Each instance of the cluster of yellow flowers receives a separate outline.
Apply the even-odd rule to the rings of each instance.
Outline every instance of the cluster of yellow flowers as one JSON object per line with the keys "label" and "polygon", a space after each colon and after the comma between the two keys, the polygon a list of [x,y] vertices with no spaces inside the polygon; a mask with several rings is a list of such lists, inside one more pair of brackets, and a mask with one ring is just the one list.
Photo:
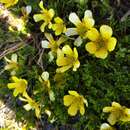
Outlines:
{"label": "cluster of yellow flowers", "polygon": [[130,121],[130,108],[124,107],[126,106],[121,106],[120,104],[116,102],[112,102],[112,106],[105,107],[103,108],[103,112],[107,113],[111,113],[110,114],[107,120],[110,124],[109,126],[109,124],[105,123],[102,124],[100,128],[100,130],[115,130],[117,129],[113,127],[110,125],[115,125],[117,122],[121,121],[126,122]]}
{"label": "cluster of yellow flowers", "polygon": [[[33,17],[35,21],[35,22],[44,21],[42,25],[40,27],[41,32],[44,32],[45,38],[48,40],[42,40],[41,43],[42,48],[46,48],[50,49],[51,60],[50,61],[54,59],[56,56],[56,63],[59,68],[56,69],[56,73],[63,73],[69,69],[73,67],[73,71],[78,71],[77,70],[80,66],[80,62],[78,59],[78,54],[77,47],[81,46],[81,43],[82,45],[84,39],[86,39],[90,40],[90,41],[86,43],[85,48],[88,52],[98,58],[104,59],[108,56],[108,52],[110,52],[114,50],[117,42],[116,38],[112,36],[113,32],[111,27],[107,25],[102,25],[99,30],[99,31],[94,27],[95,23],[95,21],[90,10],[86,10],[84,14],[84,17],[81,21],[79,17],[78,17],[76,13],[72,12],[69,16],[69,21],[75,25],[75,27],[71,28],[67,28],[64,22],[60,17],[55,17],[54,19],[55,11],[52,9],[47,10],[49,9],[44,8],[43,4],[43,0],[39,4],[40,9],[41,7],[41,11],[39,14],[35,14]],[[20,95],[19,99],[28,103],[23,107],[28,111],[34,108],[35,112],[35,113],[38,118],[40,117],[40,105],[36,102],[30,97],[29,96],[26,91],[28,83],[25,79],[18,78],[15,76],[16,72],[16,71],[19,67],[19,65],[17,61],[17,55],[13,54],[10,61],[9,59],[5,57],[5,60],[9,63],[5,66],[5,70],[11,70],[12,79],[13,83],[8,83],[8,85],[7,85],[9,89],[14,89],[13,95],[16,97],[16,96]],[[113,102],[111,107],[105,107],[102,112],[109,112],[111,113],[108,118],[108,122],[111,124],[104,123],[102,124],[100,129],[103,130],[116,130],[110,125],[114,125],[116,122],[120,121],[127,122],[125,121],[130,121],[130,109],[120,105],[119,103]],[[80,114],[84,116],[85,110],[84,103],[88,108],[88,103],[86,99],[75,91],[71,90],[67,92],[70,94],[63,97],[64,105],[68,107],[68,114],[71,116],[75,116],[79,110]],[[39,80],[43,86],[46,86],[46,89],[49,95],[51,101],[55,101],[55,96],[51,88],[49,77],[49,73],[46,71],[39,76]],[[68,39],[70,37],[75,35],[78,35],[76,39],[74,41],[74,45],[75,47],[73,49],[67,44],[61,47],[61,44],[65,43]],[[5,4],[6,7],[10,7],[18,2],[18,0],[13,0],[9,3],[8,0],[0,0],[0,2]],[[48,33],[44,31],[48,25],[48,29],[52,29],[55,33],[56,36],[62,35],[58,38],[53,38],[52,34]],[[53,18],[55,23],[52,22]]]}

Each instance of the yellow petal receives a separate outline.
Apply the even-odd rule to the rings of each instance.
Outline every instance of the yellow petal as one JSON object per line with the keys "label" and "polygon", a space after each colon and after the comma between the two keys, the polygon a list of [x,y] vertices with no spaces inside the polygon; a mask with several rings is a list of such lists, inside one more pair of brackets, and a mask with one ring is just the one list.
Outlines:
{"label": "yellow petal", "polygon": [[8,64],[3,68],[6,70],[15,69],[16,68],[16,64],[14,63],[10,63]]}
{"label": "yellow petal", "polygon": [[35,113],[37,118],[40,118],[40,111],[39,107],[36,107],[35,109]]}
{"label": "yellow petal", "polygon": [[71,56],[73,56],[73,52],[69,45],[65,45],[62,49],[62,50],[64,53],[65,54]]}
{"label": "yellow petal", "polygon": [[61,58],[57,58],[56,62],[58,66],[65,66],[71,64],[72,60],[71,62],[71,59],[69,59],[66,57],[59,57]]}
{"label": "yellow petal", "polygon": [[65,95],[63,99],[65,107],[66,106],[72,105],[70,104],[73,102],[74,98],[72,95]]}
{"label": "yellow petal", "polygon": [[14,96],[16,97],[19,93],[19,92],[16,88],[13,93]]}
{"label": "yellow petal", "polygon": [[116,102],[112,102],[112,106],[115,107],[121,108],[121,105],[120,104]]}
{"label": "yellow petal", "polygon": [[44,34],[48,41],[51,43],[55,42],[53,37],[52,34],[46,33]]}
{"label": "yellow petal", "polygon": [[100,28],[100,32],[102,37],[104,38],[102,39],[109,39],[112,35],[113,32],[111,27],[107,25],[102,25]]}
{"label": "yellow petal", "polygon": [[[111,113],[108,118],[109,119],[107,119],[110,124],[113,125],[118,121],[118,117],[117,119],[118,115],[116,115],[116,113]],[[117,114],[118,114],[119,113],[117,113]]]}
{"label": "yellow petal", "polygon": [[85,26],[89,29],[90,29],[94,26],[95,22],[93,18],[84,18],[84,20]]}
{"label": "yellow petal", "polygon": [[40,1],[39,6],[42,10],[44,10],[43,3],[43,1]]}
{"label": "yellow petal", "polygon": [[77,114],[78,108],[77,103],[75,102],[69,107],[68,112],[68,114],[72,116],[75,116]]}
{"label": "yellow petal", "polygon": [[75,91],[68,91],[70,95],[77,96],[75,97],[81,96]]}
{"label": "yellow petal", "polygon": [[64,54],[62,50],[58,48],[57,53],[57,58],[64,58]]}
{"label": "yellow petal", "polygon": [[78,57],[78,53],[76,48],[74,48],[74,58],[77,59]]}
{"label": "yellow petal", "polygon": [[105,59],[107,57],[108,53],[106,49],[102,48],[100,49],[99,50],[95,52],[95,56],[98,58]]}
{"label": "yellow petal", "polygon": [[47,24],[45,21],[40,27],[41,32],[44,32],[45,30],[45,28]]}
{"label": "yellow petal", "polygon": [[59,17],[57,17],[53,20],[57,23],[63,23],[63,20]]}
{"label": "yellow petal", "polygon": [[108,40],[107,45],[107,47],[108,51],[113,51],[115,48],[117,42],[116,38],[112,37]]}
{"label": "yellow petal", "polygon": [[6,57],[4,57],[5,61],[9,63],[12,62],[11,60]]}
{"label": "yellow petal", "polygon": [[49,9],[49,11],[48,11],[51,18],[52,19],[54,17],[55,13],[53,9]]}
{"label": "yellow petal", "polygon": [[38,22],[45,19],[43,19],[43,14],[35,14],[33,17],[35,21],[36,22]]}
{"label": "yellow petal", "polygon": [[12,76],[11,79],[15,82],[19,82],[20,81],[19,78],[15,77],[17,76]]}
{"label": "yellow petal", "polygon": [[103,112],[107,113],[112,111],[114,109],[111,107],[104,107],[103,110]]}
{"label": "yellow petal", "polygon": [[17,83],[8,83],[7,85],[9,89],[16,88],[17,87]]}
{"label": "yellow petal", "polygon": [[94,54],[96,52],[97,48],[96,43],[92,42],[88,42],[85,46],[86,52],[87,50],[90,54]]}
{"label": "yellow petal", "polygon": [[99,38],[99,33],[97,29],[95,28],[90,29],[87,33],[87,35],[86,35],[89,40],[93,41],[97,41]]}
{"label": "yellow petal", "polygon": [[60,68],[57,68],[56,71],[58,73],[63,73],[72,67],[72,65],[66,65],[68,66],[64,66]]}
{"label": "yellow petal", "polygon": [[84,115],[85,111],[84,105],[85,104],[81,103],[80,108],[80,114],[83,115]]}
{"label": "yellow petal", "polygon": [[64,43],[67,39],[67,38],[61,36],[58,40],[57,43],[58,46],[60,46],[60,44]]}
{"label": "yellow petal", "polygon": [[77,60],[74,64],[73,71],[77,71],[77,68],[79,68],[80,64],[79,60]]}
{"label": "yellow petal", "polygon": [[81,22],[79,18],[76,13],[70,13],[69,18],[70,22],[71,22],[76,26],[78,26]]}
{"label": "yellow petal", "polygon": [[120,120],[124,122],[126,122],[130,121],[130,109],[126,108],[125,108],[122,115],[121,116]]}

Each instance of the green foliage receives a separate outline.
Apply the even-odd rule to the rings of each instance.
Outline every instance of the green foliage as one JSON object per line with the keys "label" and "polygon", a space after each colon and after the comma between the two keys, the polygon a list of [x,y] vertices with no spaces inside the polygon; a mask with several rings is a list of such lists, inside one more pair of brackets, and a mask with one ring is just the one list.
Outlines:
{"label": "green foliage", "polygon": [[[102,112],[103,107],[110,105],[112,101],[116,101],[125,106],[130,107],[130,30],[129,32],[130,24],[130,17],[126,18],[122,23],[116,16],[116,11],[117,7],[112,7],[111,3],[107,0],[102,1],[94,0],[45,0],[44,4],[47,9],[52,8],[56,11],[56,16],[60,16],[62,18],[66,21],[68,21],[68,16],[70,12],[75,12],[81,17],[82,17],[86,9],[91,9],[92,11],[98,27],[103,24],[108,24],[112,26],[114,34],[117,38],[118,42],[115,51],[111,52],[109,56],[104,60],[98,59],[89,55],[87,52],[83,51],[84,47],[84,43],[79,49],[81,66],[77,72],[67,71],[63,76],[63,81],[58,82],[54,79],[56,67],[57,67],[55,61],[49,63],[48,60],[47,50],[44,50],[43,54],[41,54],[42,48],[41,50],[40,42],[43,37],[43,34],[39,34],[39,25],[33,21],[33,20],[30,16],[29,21],[30,22],[28,27],[30,31],[34,31],[33,33],[32,44],[28,44],[23,48],[15,53],[19,54],[18,55],[18,63],[20,64],[20,68],[17,72],[17,76],[23,78],[27,79],[29,85],[27,90],[30,96],[42,105],[41,110],[44,116],[45,109],[49,109],[52,113],[51,117],[47,118],[50,122],[54,116],[55,121],[53,125],[58,126],[65,124],[69,124],[77,130],[83,129],[86,130],[95,130],[99,129],[101,124],[107,121],[108,116]],[[70,117],[67,112],[67,108],[63,104],[63,96],[68,94],[68,90],[75,90],[81,94],[87,99],[89,104],[87,108],[84,116],[77,115],[76,117]],[[7,89],[7,85],[10,81],[10,75],[8,71],[4,71],[4,60],[0,60],[0,94],[4,95],[12,92]],[[42,86],[39,80],[39,77],[45,70],[49,72],[50,76],[51,88],[55,95],[55,102],[50,101],[48,93],[45,89],[46,86]],[[9,44],[9,42],[15,42],[17,37],[25,37],[20,34],[15,37],[13,33],[9,32],[5,29],[0,28],[0,44],[3,52],[4,46]],[[34,113],[25,111],[22,107],[18,105],[16,100],[15,108],[17,115],[17,119],[20,120],[22,116],[26,121],[27,119],[31,126],[35,122]],[[32,13],[35,13],[39,11],[38,5],[39,1],[27,0],[23,0],[25,1],[20,1],[14,10],[22,6],[23,5],[32,5]],[[126,130],[130,129],[130,123],[118,123],[115,127],[120,130]],[[2,27],[4,23],[0,22],[0,26]],[[67,26],[70,23],[66,22]],[[29,114],[23,114],[26,112]],[[10,55],[7,56],[10,57]]]}

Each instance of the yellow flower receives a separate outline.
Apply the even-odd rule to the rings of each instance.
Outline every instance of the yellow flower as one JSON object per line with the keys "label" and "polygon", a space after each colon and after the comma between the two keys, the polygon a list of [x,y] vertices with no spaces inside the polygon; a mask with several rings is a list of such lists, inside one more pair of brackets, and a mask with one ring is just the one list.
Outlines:
{"label": "yellow flower", "polygon": [[17,54],[12,54],[11,56],[11,60],[5,57],[5,60],[8,64],[3,68],[6,70],[13,70],[13,71],[17,70],[19,66],[17,60]]}
{"label": "yellow flower", "polygon": [[112,102],[112,106],[110,107],[105,107],[103,108],[103,112],[107,112],[106,113],[110,112],[110,114],[108,118],[108,122],[112,125],[114,125],[116,122],[121,121],[125,122],[130,121],[130,109],[126,108],[125,106],[121,106],[120,104],[116,102]]}
{"label": "yellow flower", "polygon": [[17,4],[18,0],[0,0],[0,4],[1,3],[5,4],[5,7],[9,7],[14,5]]}
{"label": "yellow flower", "polygon": [[65,33],[66,31],[66,27],[63,20],[59,17],[57,17],[54,19],[55,23],[54,25],[53,23],[52,27],[53,31],[55,31],[55,35],[60,35],[61,33]]}
{"label": "yellow flower", "polygon": [[[45,36],[47,38],[47,40],[44,40],[41,42],[42,48],[50,48],[52,53],[57,53],[57,51],[59,47],[62,43],[65,42],[67,39],[65,37],[62,36],[58,40],[54,40],[53,36],[50,34],[49,33],[45,33]],[[47,41],[48,40],[48,41]]]}
{"label": "yellow flower", "polygon": [[58,73],[62,73],[66,71],[72,67],[73,67],[73,71],[77,71],[77,67],[78,69],[80,65],[80,63],[78,59],[78,53],[76,48],[73,49],[73,52],[69,45],[65,45],[62,49],[63,50],[59,49],[58,48],[57,54],[57,58],[56,62],[59,67],[62,67],[60,68],[59,68],[55,71]]}
{"label": "yellow flower", "polygon": [[22,101],[27,102],[27,104],[23,106],[26,111],[30,111],[31,109],[34,110],[35,110],[35,114],[37,118],[40,118],[40,109],[39,104],[35,102],[32,98],[29,97],[27,93],[24,95],[25,98],[20,97],[19,99]]}
{"label": "yellow flower", "polygon": [[90,38],[91,42],[88,42],[85,47],[87,51],[91,54],[93,54],[98,58],[106,59],[104,58],[106,58],[108,54],[108,50],[110,52],[114,50],[116,45],[117,40],[115,39],[117,38],[113,37],[112,36],[113,31],[112,31],[111,27],[110,27],[107,25],[102,25],[100,28],[100,34],[96,28],[92,28],[92,29],[88,31],[87,36],[89,40]]}
{"label": "yellow flower", "polygon": [[82,38],[85,38],[83,39],[87,38],[86,35],[88,31],[89,30],[94,26],[95,22],[93,18],[92,13],[90,10],[86,10],[84,14],[84,19],[83,17],[82,21],[80,20],[76,13],[71,13],[69,16],[69,20],[77,27],[75,28],[67,28],[67,30],[65,34],[68,36],[77,35],[79,35],[79,37],[75,40],[74,45],[79,46],[82,44]]}
{"label": "yellow flower", "polygon": [[35,14],[33,17],[36,23],[37,22],[42,21],[43,19],[44,22],[41,26],[40,28],[43,33],[44,31],[46,26],[48,25],[49,29],[50,27],[51,29],[52,25],[51,21],[54,16],[55,13],[53,9],[50,9],[48,10],[43,7],[43,2],[42,0],[39,4],[40,8],[42,9],[41,14]]}
{"label": "yellow flower", "polygon": [[13,95],[16,97],[19,93],[20,94],[25,95],[26,93],[27,84],[28,84],[26,80],[24,79],[18,78],[15,76],[13,76],[11,77],[14,83],[8,83],[8,85],[7,85],[9,89],[14,89]]}
{"label": "yellow flower", "polygon": [[100,130],[117,130],[115,128],[110,126],[109,124],[105,123],[103,123],[100,128]]}
{"label": "yellow flower", "polygon": [[75,116],[77,113],[79,109],[81,115],[84,115],[85,111],[84,104],[85,102],[86,106],[88,106],[88,102],[87,101],[84,97],[80,95],[75,91],[68,91],[70,95],[65,95],[63,99],[64,103],[65,106],[69,107],[68,110],[68,114],[72,116]]}

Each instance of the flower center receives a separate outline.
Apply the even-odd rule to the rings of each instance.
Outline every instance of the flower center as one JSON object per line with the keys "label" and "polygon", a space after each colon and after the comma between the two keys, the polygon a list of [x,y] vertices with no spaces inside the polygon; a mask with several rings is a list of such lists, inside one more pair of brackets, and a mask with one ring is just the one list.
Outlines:
{"label": "flower center", "polygon": [[48,23],[51,21],[51,16],[49,12],[48,11],[44,11],[43,14],[44,21]]}
{"label": "flower center", "polygon": [[78,33],[81,37],[85,37],[86,33],[88,30],[84,22],[80,23],[77,27],[77,31]]}
{"label": "flower center", "polygon": [[97,45],[98,49],[105,48],[107,49],[106,45],[106,41],[100,36],[100,37],[97,42]]}

